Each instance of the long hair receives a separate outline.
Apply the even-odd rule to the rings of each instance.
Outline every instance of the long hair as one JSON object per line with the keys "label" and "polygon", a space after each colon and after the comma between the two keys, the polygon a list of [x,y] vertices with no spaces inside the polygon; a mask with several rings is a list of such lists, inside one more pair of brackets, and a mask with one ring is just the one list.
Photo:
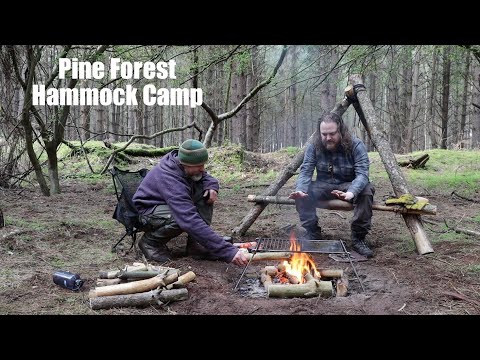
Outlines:
{"label": "long hair", "polygon": [[320,127],[321,123],[336,123],[338,130],[340,133],[340,142],[344,149],[346,154],[350,153],[352,148],[352,136],[348,128],[343,121],[342,118],[335,113],[327,113],[322,116],[319,120],[317,124],[317,132],[314,143],[316,148],[320,151],[326,151],[326,149],[322,142]]}

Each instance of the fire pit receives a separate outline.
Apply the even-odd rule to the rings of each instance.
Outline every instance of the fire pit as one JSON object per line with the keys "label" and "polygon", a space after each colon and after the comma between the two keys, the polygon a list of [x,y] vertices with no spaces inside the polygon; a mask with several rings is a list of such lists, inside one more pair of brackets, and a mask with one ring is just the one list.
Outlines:
{"label": "fire pit", "polygon": [[[289,239],[257,238],[254,247],[247,249],[251,254],[250,261],[245,267],[233,290],[237,288],[248,267],[257,253],[260,257],[267,254],[277,252],[291,254],[289,258],[274,266],[267,266],[261,270],[260,279],[269,297],[311,297],[316,296],[331,297],[334,293],[332,279],[336,286],[336,296],[346,296],[348,280],[343,276],[343,271],[335,269],[317,269],[311,253],[330,254],[341,254],[350,257],[342,240],[297,240],[293,230]],[[352,261],[349,261],[362,288],[364,290]]]}

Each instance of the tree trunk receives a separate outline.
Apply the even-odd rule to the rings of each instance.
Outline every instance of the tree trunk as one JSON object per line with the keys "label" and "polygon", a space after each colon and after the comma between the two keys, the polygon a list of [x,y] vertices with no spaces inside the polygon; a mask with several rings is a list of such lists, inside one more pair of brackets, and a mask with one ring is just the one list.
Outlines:
{"label": "tree trunk", "polygon": [[447,149],[448,125],[449,100],[450,88],[450,71],[451,67],[450,52],[450,46],[446,46],[444,49],[443,58],[443,79],[442,86],[443,86],[442,93],[442,107],[441,111],[442,121],[442,125],[441,148],[443,149]]}
{"label": "tree trunk", "polygon": [[437,148],[438,146],[437,138],[436,133],[435,113],[436,83],[437,54],[437,50],[434,46],[432,57],[432,68],[427,107],[427,125],[429,129],[430,143],[431,148]]}
{"label": "tree trunk", "polygon": [[420,52],[421,46],[417,46],[414,51],[415,51],[413,62],[413,72],[412,87],[411,104],[410,109],[407,129],[406,148],[407,153],[411,153],[413,150],[413,144],[415,124],[418,110],[418,91],[419,83],[420,61]]}
{"label": "tree trunk", "polygon": [[467,53],[467,60],[465,64],[464,75],[464,84],[462,97],[461,112],[461,116],[459,134],[459,141],[462,141],[464,139],[464,135],[467,115],[467,110],[468,88],[468,82],[470,70],[470,60],[471,56],[470,53]]}
{"label": "tree trunk", "polygon": [[[394,192],[397,197],[409,192],[407,187],[407,183],[399,166],[398,165],[389,143],[385,138],[384,133],[379,130],[378,121],[375,112],[367,95],[366,91],[358,91],[357,95],[358,101],[363,111],[364,118],[368,125],[367,129],[370,133],[370,137],[376,148],[379,154],[391,181]],[[422,224],[421,217],[417,215],[402,214],[409,230],[415,242],[418,253],[422,255],[434,252],[433,251]],[[349,81],[352,85],[363,84],[361,76],[356,74],[350,76]]]}

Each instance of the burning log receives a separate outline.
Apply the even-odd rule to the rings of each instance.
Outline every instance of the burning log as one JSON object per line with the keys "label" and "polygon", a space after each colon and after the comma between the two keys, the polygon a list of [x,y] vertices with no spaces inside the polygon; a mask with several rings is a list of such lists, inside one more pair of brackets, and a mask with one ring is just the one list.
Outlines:
{"label": "burning log", "polygon": [[271,276],[277,276],[277,275],[279,271],[277,267],[278,266],[265,266],[264,270],[266,274],[270,275]]}
{"label": "burning log", "polygon": [[287,260],[291,258],[292,254],[289,252],[265,252],[263,253],[257,253],[253,254],[249,253],[244,254],[252,261],[273,260]]}
{"label": "burning log", "polygon": [[331,281],[321,281],[314,278],[311,274],[307,273],[305,276],[306,281],[304,284],[290,285],[273,284],[268,286],[267,293],[268,291],[268,297],[286,298],[297,297],[316,297],[314,296],[331,297],[333,294],[333,286]]}
{"label": "burning log", "polygon": [[154,289],[160,286],[164,287],[165,286],[178,280],[178,270],[173,271],[169,270],[164,273],[148,279],[142,280],[121,284],[112,285],[96,288],[90,291],[89,296],[91,298],[99,297],[103,296],[120,295],[139,293]]}
{"label": "burning log", "polygon": [[126,295],[117,295],[97,297],[90,299],[90,305],[93,310],[103,309],[107,309],[115,307],[144,307],[152,305],[161,305],[164,303],[168,302],[184,300],[188,298],[188,290],[184,288],[183,289],[161,290],[154,290],[146,292]]}
{"label": "burning log", "polygon": [[287,272],[285,272],[285,276],[288,280],[290,284],[294,284],[295,285],[300,283],[299,279],[294,275],[291,274]]}

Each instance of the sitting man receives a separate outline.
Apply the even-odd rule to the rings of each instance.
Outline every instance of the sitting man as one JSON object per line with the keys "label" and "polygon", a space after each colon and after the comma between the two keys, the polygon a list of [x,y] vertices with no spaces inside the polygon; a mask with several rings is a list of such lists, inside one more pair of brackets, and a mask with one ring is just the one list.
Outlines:
{"label": "sitting man", "polygon": [[[296,184],[296,190],[290,194],[289,198],[295,199],[297,209],[302,226],[307,230],[307,239],[321,239],[316,210],[319,201],[331,200],[336,198],[354,203],[354,212],[351,224],[351,236],[353,249],[360,254],[369,258],[373,256],[373,252],[364,241],[371,227],[372,211],[374,188],[369,181],[369,159],[365,144],[359,139],[352,136],[341,118],[336,113],[329,113],[322,117],[318,124],[316,136],[312,143],[307,146]],[[316,181],[312,181],[313,172],[316,168],[317,172]]]}
{"label": "sitting man", "polygon": [[141,215],[141,220],[150,226],[151,230],[146,230],[139,241],[138,246],[147,259],[159,262],[165,262],[171,260],[171,254],[166,244],[173,238],[184,232],[188,233],[187,244],[187,255],[199,258],[213,260],[222,260],[239,266],[248,264],[248,257],[231,244],[231,237],[223,237],[214,232],[210,226],[213,214],[213,204],[217,199],[219,184],[217,180],[205,171],[204,166],[208,159],[208,151],[202,143],[196,140],[190,139],[182,143],[178,150],[174,150],[162,157],[158,164],[148,173],[141,183],[132,200]]}

